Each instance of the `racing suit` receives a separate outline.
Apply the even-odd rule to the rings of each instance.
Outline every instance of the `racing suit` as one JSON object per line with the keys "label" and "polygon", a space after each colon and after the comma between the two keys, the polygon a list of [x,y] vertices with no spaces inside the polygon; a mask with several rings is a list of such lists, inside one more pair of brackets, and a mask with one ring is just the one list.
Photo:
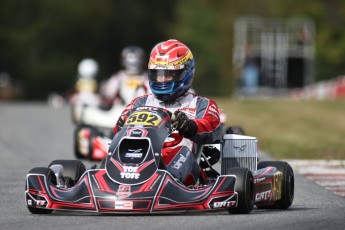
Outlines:
{"label": "racing suit", "polygon": [[173,132],[170,138],[167,138],[162,150],[162,157],[167,170],[176,178],[187,186],[190,185],[194,185],[199,177],[200,168],[195,159],[197,149],[194,145],[195,142],[197,145],[213,143],[221,138],[221,126],[217,104],[212,100],[187,92],[186,94],[178,98],[172,102],[166,102],[156,99],[153,94],[146,95],[136,98],[125,108],[114,129],[114,135],[121,129],[121,124],[123,124],[127,118],[129,110],[142,106],[152,106],[166,109],[173,113],[177,110],[184,112],[188,117],[190,119],[194,120],[197,125],[197,134],[190,139],[188,139],[180,135],[177,131]]}
{"label": "racing suit", "polygon": [[148,80],[147,73],[145,72],[139,75],[129,75],[124,71],[120,71],[113,75],[103,84],[101,88],[101,92],[100,92],[104,99],[104,103],[110,107],[114,104],[123,104],[127,105],[129,103],[135,98],[142,95],[146,94],[150,92],[148,84]]}

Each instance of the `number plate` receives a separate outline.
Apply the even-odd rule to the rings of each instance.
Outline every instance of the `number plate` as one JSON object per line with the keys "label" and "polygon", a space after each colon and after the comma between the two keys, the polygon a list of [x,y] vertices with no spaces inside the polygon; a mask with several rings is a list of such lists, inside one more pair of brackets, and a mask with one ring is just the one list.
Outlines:
{"label": "number plate", "polygon": [[149,112],[143,111],[138,111],[140,112],[136,112],[130,115],[126,121],[125,125],[135,125],[152,126],[158,126],[162,120],[162,118],[155,114]]}

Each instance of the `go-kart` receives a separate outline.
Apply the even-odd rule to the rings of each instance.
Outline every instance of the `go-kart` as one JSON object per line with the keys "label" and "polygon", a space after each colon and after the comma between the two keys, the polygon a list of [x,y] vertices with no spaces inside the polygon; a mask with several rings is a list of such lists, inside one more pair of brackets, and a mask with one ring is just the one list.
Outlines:
{"label": "go-kart", "polygon": [[86,97],[82,94],[76,96],[71,106],[72,121],[76,125],[75,128],[73,137],[74,145],[74,155],[79,159],[102,160],[107,155],[108,143],[110,143],[113,135],[113,129],[118,118],[121,114],[125,107],[125,105],[119,102],[120,103],[115,104],[108,108],[102,108],[99,96],[95,94],[91,94]]}
{"label": "go-kart", "polygon": [[82,211],[100,213],[142,213],[175,212],[211,210],[226,210],[230,213],[250,213],[255,205],[259,208],[265,208],[288,209],[292,203],[294,196],[294,175],[292,169],[288,163],[274,161],[257,163],[257,139],[253,137],[231,134],[226,134],[221,142],[221,173],[213,168],[215,162],[210,159],[211,156],[203,152],[204,146],[196,146],[196,157],[202,169],[202,175],[198,183],[192,186],[186,186],[171,175],[166,169],[161,156],[161,151],[166,140],[174,130],[171,121],[171,113],[165,109],[152,107],[141,107],[132,110],[125,124],[112,141],[109,153],[99,166],[92,167],[86,171],[84,164],[78,160],[56,160],[50,163],[48,167],[38,167],[31,169],[27,175],[25,191],[26,204],[29,211],[34,214],[47,214],[57,210]]}
{"label": "go-kart", "polygon": [[[72,117],[76,127],[74,131],[74,155],[79,159],[87,159],[95,161],[101,161],[108,153],[108,148],[113,136],[113,129],[118,118],[121,114],[125,107],[123,104],[114,105],[110,110],[103,110],[95,106],[87,106],[84,104],[76,104],[72,106]],[[244,130],[239,126],[226,127],[226,113],[222,110],[220,110],[221,123],[223,127],[223,133],[245,135]]]}

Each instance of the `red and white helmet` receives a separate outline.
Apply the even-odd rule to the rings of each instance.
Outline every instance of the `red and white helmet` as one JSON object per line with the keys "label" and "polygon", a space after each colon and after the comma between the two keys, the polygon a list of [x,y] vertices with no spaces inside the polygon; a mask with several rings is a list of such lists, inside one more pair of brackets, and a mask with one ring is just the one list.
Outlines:
{"label": "red and white helmet", "polygon": [[191,86],[194,75],[194,61],[192,53],[186,45],[174,39],[168,40],[157,44],[152,50],[150,56],[148,67],[149,84],[153,93],[159,100],[166,101],[172,100],[184,94]]}

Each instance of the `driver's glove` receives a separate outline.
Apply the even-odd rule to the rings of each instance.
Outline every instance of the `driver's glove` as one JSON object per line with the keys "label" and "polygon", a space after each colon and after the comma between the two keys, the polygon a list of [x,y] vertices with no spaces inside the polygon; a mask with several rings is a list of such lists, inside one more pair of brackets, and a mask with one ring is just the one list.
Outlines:
{"label": "driver's glove", "polygon": [[179,134],[187,138],[191,138],[196,135],[198,128],[198,127],[195,121],[191,119],[189,119],[185,113],[181,111],[175,111],[172,117],[172,123],[175,128],[179,131]]}

